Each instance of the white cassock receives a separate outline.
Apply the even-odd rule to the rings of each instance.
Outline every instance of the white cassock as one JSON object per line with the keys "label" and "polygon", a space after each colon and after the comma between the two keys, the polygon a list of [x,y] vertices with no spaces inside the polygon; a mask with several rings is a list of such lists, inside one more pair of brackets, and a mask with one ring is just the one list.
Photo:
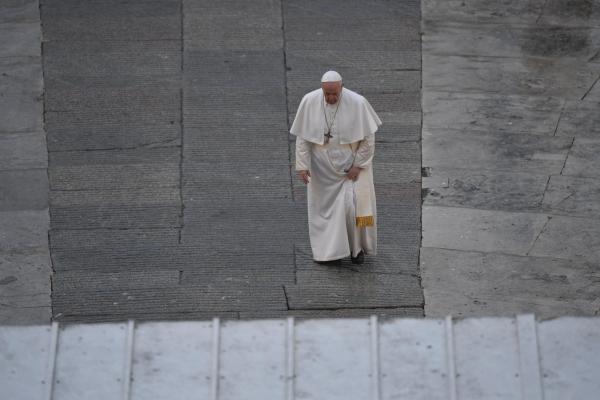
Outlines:
{"label": "white cassock", "polygon": [[[307,189],[309,232],[314,261],[335,260],[350,256],[355,257],[362,251],[369,255],[375,255],[377,251],[377,218],[372,166],[375,141],[374,134],[381,124],[380,119],[364,97],[343,87],[339,104],[330,105],[325,102],[322,90],[318,89],[305,95],[300,104],[293,124],[290,131],[296,137],[296,170],[310,170],[311,179]],[[356,182],[346,178],[346,173],[353,165],[362,169]],[[332,137],[327,144],[324,135],[328,132],[328,122]]]}

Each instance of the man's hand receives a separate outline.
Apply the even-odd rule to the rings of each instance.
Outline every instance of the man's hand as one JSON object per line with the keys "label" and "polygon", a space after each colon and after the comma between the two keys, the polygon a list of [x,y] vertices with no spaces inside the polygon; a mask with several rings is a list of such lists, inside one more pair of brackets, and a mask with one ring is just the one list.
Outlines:
{"label": "man's hand", "polygon": [[353,166],[348,171],[346,175],[346,178],[352,180],[352,181],[356,181],[358,178],[359,174],[361,170],[359,167]]}
{"label": "man's hand", "polygon": [[308,184],[310,181],[310,176],[311,178],[310,171],[306,170],[302,170],[297,172],[301,180],[306,184]]}

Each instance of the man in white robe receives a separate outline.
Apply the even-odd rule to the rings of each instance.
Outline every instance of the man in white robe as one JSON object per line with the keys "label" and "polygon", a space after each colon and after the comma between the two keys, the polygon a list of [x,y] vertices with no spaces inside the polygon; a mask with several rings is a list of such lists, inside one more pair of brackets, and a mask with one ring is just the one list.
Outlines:
{"label": "man in white robe", "polygon": [[364,255],[375,255],[377,251],[377,221],[375,195],[373,183],[372,161],[374,153],[375,139],[374,135],[382,122],[364,97],[343,87],[342,78],[336,71],[329,71],[321,78],[321,88],[306,94],[300,104],[290,131],[296,138],[296,169],[301,180],[307,184],[309,232],[313,258],[316,262],[330,262],[350,256],[353,263],[359,264],[364,261]]}

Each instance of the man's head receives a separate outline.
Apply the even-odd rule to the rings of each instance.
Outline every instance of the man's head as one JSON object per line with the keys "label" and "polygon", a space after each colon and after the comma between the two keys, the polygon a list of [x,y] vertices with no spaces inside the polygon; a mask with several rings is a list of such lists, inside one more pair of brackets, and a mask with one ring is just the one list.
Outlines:
{"label": "man's head", "polygon": [[342,78],[340,74],[334,71],[327,71],[323,76],[321,80],[321,84],[325,99],[328,104],[336,104],[340,97],[342,90],[343,83],[342,82]]}

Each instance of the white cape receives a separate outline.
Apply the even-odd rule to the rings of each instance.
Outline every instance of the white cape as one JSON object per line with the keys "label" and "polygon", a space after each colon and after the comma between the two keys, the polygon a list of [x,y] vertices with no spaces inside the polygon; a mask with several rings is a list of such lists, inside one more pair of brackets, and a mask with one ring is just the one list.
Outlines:
{"label": "white cape", "polygon": [[[341,95],[339,107],[335,122],[340,136],[339,140],[341,144],[347,144],[359,142],[369,135],[375,133],[380,125],[381,121],[367,100],[363,96],[343,87]],[[313,143],[322,145],[324,141],[324,135],[328,129],[323,109],[324,103],[323,89],[317,89],[305,95],[300,104],[290,131],[294,135]]]}

